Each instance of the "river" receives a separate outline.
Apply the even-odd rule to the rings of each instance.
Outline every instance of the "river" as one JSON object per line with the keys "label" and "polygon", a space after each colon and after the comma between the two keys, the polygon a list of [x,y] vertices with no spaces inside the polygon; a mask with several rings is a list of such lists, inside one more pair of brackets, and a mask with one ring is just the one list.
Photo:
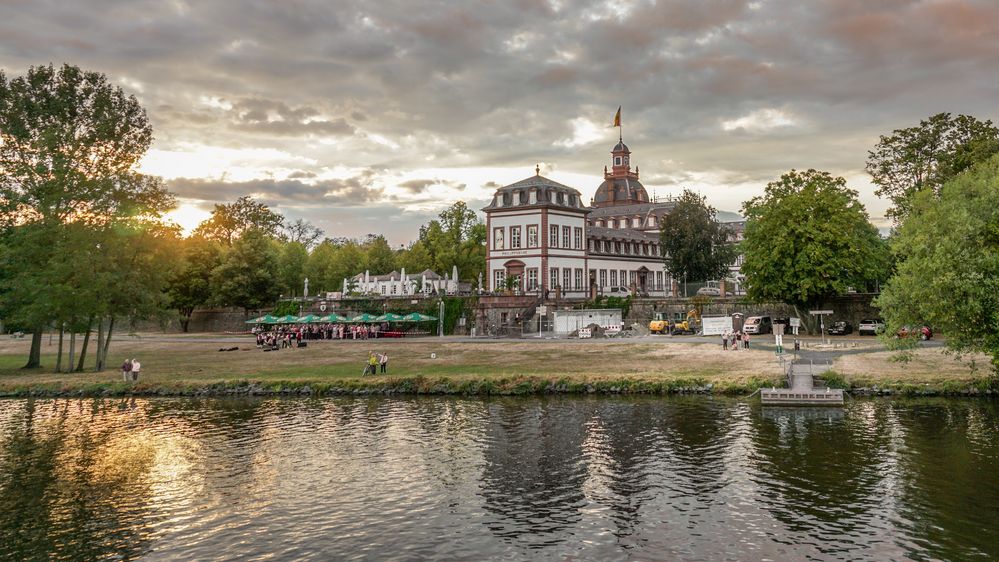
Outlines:
{"label": "river", "polygon": [[0,559],[289,560],[371,559],[376,560],[576,560],[999,559],[999,402],[967,399],[863,399],[835,409],[767,409],[750,400],[699,397],[379,398],[303,399],[81,399],[0,401]]}

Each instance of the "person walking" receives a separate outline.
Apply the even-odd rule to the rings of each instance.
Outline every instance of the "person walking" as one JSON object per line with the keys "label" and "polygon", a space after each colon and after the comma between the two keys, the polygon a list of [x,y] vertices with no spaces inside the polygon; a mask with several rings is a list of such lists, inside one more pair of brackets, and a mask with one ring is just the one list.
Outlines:
{"label": "person walking", "polygon": [[132,363],[130,359],[126,359],[122,365],[121,370],[122,370],[123,380],[127,382],[131,379],[132,373],[132,367],[133,369]]}
{"label": "person walking", "polygon": [[379,355],[380,374],[386,374],[387,370],[388,360],[388,353],[384,353]]}
{"label": "person walking", "polygon": [[132,359],[132,364],[131,373],[132,381],[137,381],[139,378],[141,366],[140,362],[136,359]]}

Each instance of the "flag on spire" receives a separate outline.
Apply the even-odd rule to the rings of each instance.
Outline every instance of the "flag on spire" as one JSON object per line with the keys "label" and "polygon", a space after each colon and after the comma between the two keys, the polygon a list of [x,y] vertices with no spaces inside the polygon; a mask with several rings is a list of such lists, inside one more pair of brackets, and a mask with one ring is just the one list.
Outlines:
{"label": "flag on spire", "polygon": [[619,106],[619,107],[614,118],[614,121],[613,126],[618,127],[622,126],[621,125],[621,106]]}

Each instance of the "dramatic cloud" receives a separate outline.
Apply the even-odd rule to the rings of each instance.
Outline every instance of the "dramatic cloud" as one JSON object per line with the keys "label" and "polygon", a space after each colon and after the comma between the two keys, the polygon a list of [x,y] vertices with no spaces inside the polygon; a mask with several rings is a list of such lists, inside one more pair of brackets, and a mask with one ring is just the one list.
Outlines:
{"label": "dramatic cloud", "polygon": [[999,2],[988,0],[570,0],[444,3],[430,0],[243,2],[216,0],[81,0],[70,2],[14,0],[3,5],[0,21],[0,67],[5,74],[22,74],[30,64],[67,63],[101,71],[141,100],[155,128],[156,141],[143,169],[164,176],[183,198],[208,204],[258,192],[292,218],[324,216],[324,229],[378,227],[396,244],[414,239],[419,223],[455,200],[483,201],[498,186],[534,174],[535,167],[590,196],[598,184],[618,132],[609,126],[616,107],[623,106],[623,134],[650,190],[668,196],[688,187],[702,192],[717,209],[736,211],[768,181],[791,168],[820,168],[847,177],[876,219],[885,209],[863,172],[866,153],[880,135],[944,110],[998,121]]}

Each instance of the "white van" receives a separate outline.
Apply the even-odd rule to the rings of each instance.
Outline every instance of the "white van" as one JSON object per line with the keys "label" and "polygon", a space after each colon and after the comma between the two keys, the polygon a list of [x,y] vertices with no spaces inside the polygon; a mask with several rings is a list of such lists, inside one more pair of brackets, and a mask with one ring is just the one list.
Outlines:
{"label": "white van", "polygon": [[772,320],[770,316],[753,316],[746,319],[743,328],[744,332],[748,334],[761,334],[772,333],[773,329]]}

